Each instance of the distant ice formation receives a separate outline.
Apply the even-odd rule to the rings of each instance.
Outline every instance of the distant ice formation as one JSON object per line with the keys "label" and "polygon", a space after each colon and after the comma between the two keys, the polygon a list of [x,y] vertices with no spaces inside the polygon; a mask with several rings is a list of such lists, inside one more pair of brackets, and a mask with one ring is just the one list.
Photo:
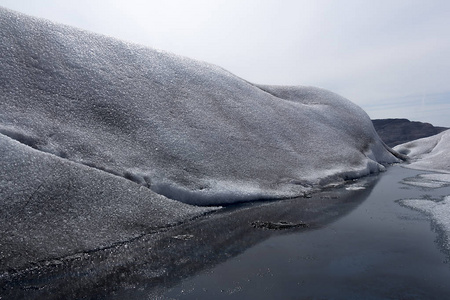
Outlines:
{"label": "distant ice formation", "polygon": [[411,163],[405,166],[412,168],[423,170],[429,170],[446,173],[450,173],[450,130],[447,130],[439,134],[429,137],[417,140],[396,146],[394,149],[400,153],[406,155],[411,159]]}
{"label": "distant ice formation", "polygon": [[[396,146],[394,149],[410,158],[410,163],[405,165],[407,167],[422,170],[433,171],[436,173],[421,174],[413,178],[407,178],[403,180],[404,183],[430,189],[442,188],[450,186],[450,130],[447,130],[442,133]],[[442,230],[444,233],[444,246],[450,252],[450,195],[446,195],[443,199],[432,200],[425,197],[421,199],[407,199],[401,200],[401,203],[407,206],[423,212],[431,217]]]}
{"label": "distant ice formation", "polygon": [[353,103],[331,92],[319,88],[262,86],[249,83],[217,66],[57,24],[0,8],[0,205],[2,254],[0,267],[11,267],[52,255],[56,257],[88,249],[107,246],[139,235],[155,228],[159,228],[198,216],[213,209],[196,207],[167,199],[166,197],[195,205],[216,205],[262,199],[300,196],[315,188],[382,171],[385,164],[398,162],[397,154],[379,139],[367,114]]}

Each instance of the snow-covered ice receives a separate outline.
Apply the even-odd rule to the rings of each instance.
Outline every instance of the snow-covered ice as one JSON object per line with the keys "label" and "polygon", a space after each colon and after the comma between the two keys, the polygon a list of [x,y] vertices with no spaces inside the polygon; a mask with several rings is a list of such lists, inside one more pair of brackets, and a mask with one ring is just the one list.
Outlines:
{"label": "snow-covered ice", "polygon": [[398,152],[407,156],[412,160],[406,167],[423,170],[430,170],[445,173],[450,173],[450,130],[446,130],[439,134],[429,137],[413,141],[396,146],[393,148]]}
{"label": "snow-covered ice", "polygon": [[0,8],[0,178],[1,224],[2,266],[18,266],[22,262],[42,259],[47,255],[61,256],[78,251],[107,246],[136,236],[152,228],[159,228],[200,215],[210,210],[184,204],[167,198],[198,205],[218,205],[242,201],[299,196],[313,189],[384,170],[383,164],[399,162],[397,153],[385,146],[376,133],[368,116],[360,107],[334,93],[315,87],[285,87],[254,85],[217,66],[50,22]]}

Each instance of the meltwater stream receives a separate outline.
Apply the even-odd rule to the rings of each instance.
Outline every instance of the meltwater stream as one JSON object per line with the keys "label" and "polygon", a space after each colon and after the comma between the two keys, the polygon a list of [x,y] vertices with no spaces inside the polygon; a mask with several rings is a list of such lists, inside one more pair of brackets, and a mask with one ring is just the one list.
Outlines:
{"label": "meltwater stream", "polygon": [[450,297],[450,268],[448,251],[445,247],[445,234],[427,216],[400,205],[398,199],[420,198],[439,199],[450,194],[450,188],[446,187],[435,189],[405,184],[403,179],[408,178],[407,183],[418,174],[426,172],[415,171],[396,166],[391,168],[381,176],[365,200],[353,210],[336,221],[317,229],[283,235],[273,236],[227,261],[181,282],[164,294],[165,298],[184,299],[444,299]]}
{"label": "meltwater stream", "polygon": [[423,172],[393,166],[379,176],[367,177],[338,188],[333,188],[304,198],[230,206],[221,211],[181,225],[145,235],[138,239],[96,252],[79,254],[68,258],[41,263],[29,269],[0,275],[0,299],[246,299],[442,299],[450,296],[450,268],[448,251],[444,248],[445,234],[426,215],[401,205],[400,199],[439,199],[450,194],[450,187],[433,188],[401,183],[404,178],[412,178]]}

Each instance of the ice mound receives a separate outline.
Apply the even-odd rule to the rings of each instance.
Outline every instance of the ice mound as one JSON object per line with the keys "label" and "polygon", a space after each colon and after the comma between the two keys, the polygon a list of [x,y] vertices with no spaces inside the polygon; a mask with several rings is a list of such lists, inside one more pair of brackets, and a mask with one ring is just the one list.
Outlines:
{"label": "ice mound", "polygon": [[[269,198],[281,198],[302,195],[313,188],[348,179],[355,178],[383,170],[383,164],[397,162],[396,153],[383,144],[376,133],[369,118],[361,108],[332,92],[312,87],[291,87],[257,86],[233,75],[217,66],[30,17],[0,8],[0,133],[44,153],[49,153],[63,159],[124,178],[162,195],[191,204],[212,205]],[[1,180],[8,180],[26,171],[22,168],[2,172]],[[5,164],[5,156],[1,156],[1,163]],[[86,172],[86,178],[93,173]]]}
{"label": "ice mound", "polygon": [[437,172],[450,173],[450,130],[446,130],[439,134],[429,137],[420,139],[397,146],[393,148],[400,153],[408,156],[411,160],[407,167],[415,169],[436,171]]}

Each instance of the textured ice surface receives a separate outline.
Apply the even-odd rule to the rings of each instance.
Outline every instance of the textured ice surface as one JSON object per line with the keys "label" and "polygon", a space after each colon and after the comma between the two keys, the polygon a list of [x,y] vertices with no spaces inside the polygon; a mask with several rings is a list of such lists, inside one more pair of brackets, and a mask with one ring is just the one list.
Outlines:
{"label": "textured ice surface", "polygon": [[412,199],[402,200],[401,203],[411,208],[416,209],[425,213],[429,215],[441,227],[444,232],[445,236],[444,246],[450,251],[450,196],[445,196],[444,200],[440,201],[421,199]]}
{"label": "textured ice surface", "polygon": [[[382,164],[399,161],[380,140],[365,112],[353,103],[329,91],[311,87],[291,87],[257,86],[239,78],[216,66],[145,47],[128,43],[0,9],[0,132],[39,151],[50,153],[65,159],[129,179],[158,193],[187,203],[209,205],[268,198],[280,198],[300,195],[316,186],[321,186],[345,179],[355,178],[383,170]],[[11,175],[3,172],[2,177],[8,179]],[[11,170],[13,176],[19,176],[18,171]]]}
{"label": "textured ice surface", "polygon": [[425,170],[430,170],[439,172],[450,173],[450,130],[447,130],[439,134],[399,145],[393,148],[398,152],[408,156],[411,160],[411,163],[406,166],[411,168]]}
{"label": "textured ice surface", "polygon": [[191,206],[177,201],[168,199],[128,180],[33,149],[5,136],[0,134],[0,223],[0,271],[10,267],[16,268],[25,264],[51,258],[55,258],[106,247],[129,240],[146,233],[180,223],[215,209]]}

